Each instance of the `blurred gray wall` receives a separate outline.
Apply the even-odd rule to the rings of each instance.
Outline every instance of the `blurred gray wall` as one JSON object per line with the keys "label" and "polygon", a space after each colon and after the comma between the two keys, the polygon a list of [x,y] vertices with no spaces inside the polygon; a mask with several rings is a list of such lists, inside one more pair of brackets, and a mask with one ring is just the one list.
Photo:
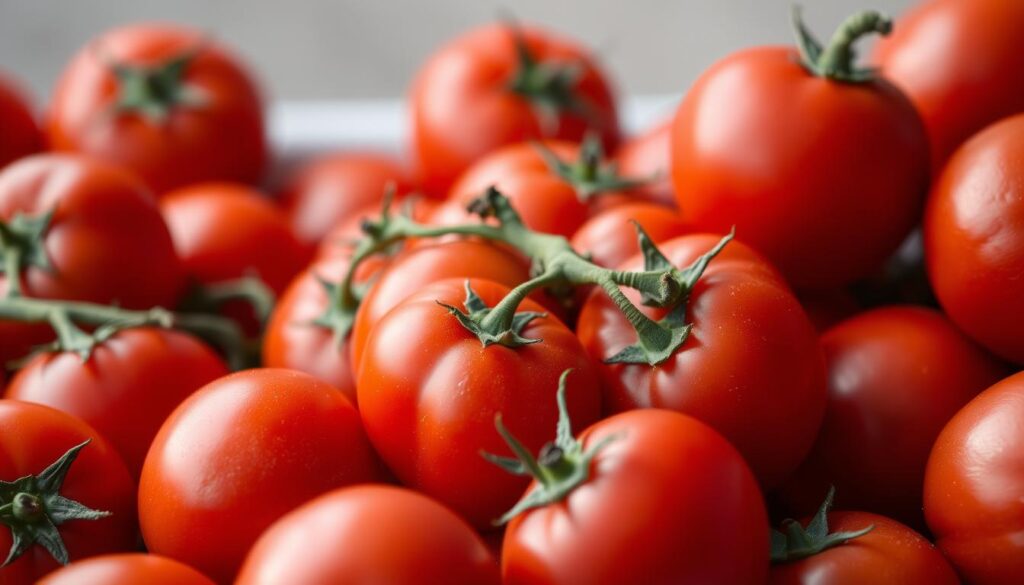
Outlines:
{"label": "blurred gray wall", "polygon": [[[790,43],[789,0],[376,0],[293,0],[286,2],[265,0],[0,0],[0,69],[21,78],[39,99],[45,97],[67,58],[93,36],[109,27],[141,20],[168,20],[191,24],[213,32],[243,55],[258,73],[270,95],[281,100],[393,97],[401,95],[420,62],[441,42],[467,28],[488,21],[504,11],[566,33],[595,48],[624,93],[679,93],[711,62],[733,50],[750,44]],[[820,37],[827,38],[844,16],[867,6],[897,14],[914,0],[875,0],[868,6],[860,0],[804,0],[805,16]]]}

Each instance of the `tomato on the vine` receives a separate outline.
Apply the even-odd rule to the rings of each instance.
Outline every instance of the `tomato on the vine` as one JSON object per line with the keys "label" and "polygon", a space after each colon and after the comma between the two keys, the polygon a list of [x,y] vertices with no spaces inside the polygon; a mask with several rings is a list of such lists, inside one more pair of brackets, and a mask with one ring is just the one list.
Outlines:
{"label": "tomato on the vine", "polygon": [[0,129],[0,168],[19,159],[39,151],[43,146],[43,139],[33,113],[20,88],[7,76],[0,74]]}
{"label": "tomato on the vine", "polygon": [[633,193],[651,202],[674,208],[677,203],[671,179],[671,138],[672,120],[668,119],[654,126],[642,133],[624,142],[615,153],[619,173],[626,177],[649,179],[649,182],[636,188]]}
{"label": "tomato on the vine", "polygon": [[573,248],[578,252],[589,256],[593,263],[606,267],[616,267],[640,252],[634,222],[643,228],[652,241],[656,244],[682,235],[690,230],[674,209],[652,203],[638,202],[614,206],[591,217],[573,235],[571,241]]}
{"label": "tomato on the vine", "polygon": [[239,181],[253,184],[263,177],[268,157],[261,99],[255,83],[234,56],[199,30],[165,24],[142,24],[113,29],[94,40],[74,57],[57,83],[47,114],[46,133],[53,150],[82,152],[133,169],[159,194],[173,188],[204,181]]}
{"label": "tomato on the vine", "polygon": [[159,555],[136,553],[123,553],[125,554],[104,555],[77,562],[48,575],[36,585],[138,585],[142,584],[151,585],[215,585],[213,581],[187,565]]}

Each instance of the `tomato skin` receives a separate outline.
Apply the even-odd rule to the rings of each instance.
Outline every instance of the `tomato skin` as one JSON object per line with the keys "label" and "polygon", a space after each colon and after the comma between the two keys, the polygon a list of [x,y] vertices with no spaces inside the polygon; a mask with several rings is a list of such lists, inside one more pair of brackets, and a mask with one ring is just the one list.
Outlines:
{"label": "tomato skin", "polygon": [[379,208],[386,188],[390,183],[395,186],[396,196],[401,197],[414,189],[405,169],[397,160],[383,154],[342,152],[322,156],[301,167],[287,182],[279,193],[279,201],[298,238],[307,246],[314,246],[320,243],[336,225],[363,210],[372,207]]}
{"label": "tomato skin", "polygon": [[105,555],[74,563],[50,574],[37,585],[80,585],[84,584],[125,585],[136,585],[142,583],[149,585],[214,585],[214,582],[189,566],[161,556],[141,553],[124,553],[126,554]]}
{"label": "tomato skin", "polygon": [[43,139],[33,113],[26,99],[19,86],[7,76],[0,74],[0,128],[4,129],[0,136],[0,169],[16,160],[35,153],[41,150],[43,146]]}
{"label": "tomato skin", "polygon": [[932,445],[946,423],[972,398],[1006,374],[1006,367],[963,335],[940,313],[923,307],[895,306],[871,310],[845,321],[823,333],[821,340],[829,370],[829,400],[822,428],[811,454],[783,489],[797,515],[810,514],[817,508],[821,495],[834,485],[840,507],[868,510],[889,516],[915,526],[922,526],[921,497],[925,468]]}
{"label": "tomato skin", "polygon": [[900,19],[892,34],[877,46],[874,60],[880,64],[883,74],[907,94],[922,116],[930,136],[933,172],[938,174],[957,147],[978,131],[1004,117],[1024,112],[1024,78],[1007,72],[1019,68],[1019,31],[1024,25],[1024,4],[1010,0],[931,0],[919,4]]}
{"label": "tomato skin", "polygon": [[323,583],[415,585],[435,579],[449,585],[500,585],[498,566],[480,538],[465,521],[440,504],[412,490],[380,485],[363,485],[332,491],[306,504],[275,523],[254,546],[237,580],[236,585],[269,585],[281,583]]}
{"label": "tomato skin", "polygon": [[657,204],[640,202],[617,205],[593,216],[576,231],[571,240],[573,248],[581,254],[589,254],[592,262],[605,267],[616,267],[640,252],[634,221],[641,225],[655,244],[680,236],[690,230],[674,210]]}
{"label": "tomato skin", "polygon": [[335,388],[304,373],[278,369],[258,369],[236,373],[213,382],[197,392],[176,409],[158,433],[144,464],[139,489],[139,510],[142,533],[149,551],[190,564],[219,582],[232,580],[252,544],[271,523],[305,501],[336,487],[377,480],[380,473],[353,405]]}
{"label": "tomato skin", "polygon": [[954,154],[933,189],[924,220],[925,257],[930,281],[943,308],[953,321],[969,335],[995,353],[1017,364],[1024,364],[1024,342],[1016,333],[1024,324],[1024,285],[1018,278],[1020,264],[1024,257],[1024,114],[1001,121],[980,133]]}
{"label": "tomato skin", "polygon": [[804,559],[772,566],[769,585],[860,585],[866,583],[877,585],[959,585],[960,581],[949,563],[933,545],[909,527],[889,518],[865,512],[832,512],[828,516],[829,527],[832,532],[859,530],[872,525],[873,529],[867,534]]}
{"label": "tomato skin", "polygon": [[649,409],[619,414],[597,423],[581,436],[585,449],[610,436],[617,436],[593,460],[590,478],[561,502],[524,512],[508,525],[502,551],[502,572],[505,585],[575,584],[590,585],[630,583],[686,585],[690,584],[749,585],[764,583],[768,568],[768,521],[758,484],[741,456],[722,436],[694,418],[668,411]]}
{"label": "tomato skin", "polygon": [[[599,381],[593,365],[569,329],[553,316],[538,318],[525,327],[522,335],[544,341],[515,348],[496,345],[486,347],[438,302],[463,309],[466,278],[437,281],[405,299],[380,320],[369,335],[358,372],[357,385],[360,410],[368,434],[378,453],[404,485],[412,487],[452,508],[479,529],[493,528],[491,523],[515,503],[528,483],[528,478],[512,476],[481,458],[480,450],[501,454],[510,453],[494,426],[494,415],[501,413],[507,427],[534,453],[550,438],[558,417],[553,390],[565,368],[575,369],[568,381],[567,402],[572,419],[583,426],[597,419],[600,413]],[[490,281],[470,278],[472,288],[492,308],[510,289]],[[520,311],[543,311],[541,306],[528,299],[520,305]]]}
{"label": "tomato skin", "polygon": [[640,179],[651,179],[650,183],[636,189],[632,192],[648,201],[672,208],[676,208],[676,199],[671,180],[671,138],[672,120],[668,119],[623,143],[619,148],[615,156],[619,172],[624,177]]}
{"label": "tomato skin", "polygon": [[1024,547],[1019,536],[1024,529],[1024,427],[1020,423],[1024,414],[1024,374],[1018,373],[997,383],[979,395],[954,416],[936,440],[928,462],[924,487],[924,510],[926,519],[939,547],[967,582],[976,585],[998,585],[1024,582]]}
{"label": "tomato skin", "polygon": [[[61,495],[93,509],[111,512],[110,516],[96,520],[74,520],[58,527],[72,561],[107,553],[132,550],[136,545],[136,513],[134,503],[135,487],[123,462],[112,446],[94,429],[76,417],[45,406],[13,400],[1,399],[0,404],[0,480],[11,481],[30,474],[37,475],[63,455],[69,449],[90,438],[90,443],[80,451],[76,460],[71,466],[60,491]],[[0,571],[0,585],[28,585],[60,566],[41,546],[34,545],[24,555]],[[11,546],[11,531],[0,525],[0,549],[7,552]]]}
{"label": "tomato skin", "polygon": [[583,48],[571,41],[535,27],[522,27],[521,32],[530,53],[539,61],[572,64],[580,69],[575,91],[588,105],[590,115],[586,118],[573,114],[560,114],[552,128],[546,128],[528,100],[509,90],[508,85],[519,70],[514,31],[506,25],[493,24],[476,28],[453,40],[436,52],[422,68],[415,79],[409,99],[413,154],[416,161],[418,178],[428,192],[443,193],[459,175],[480,157],[502,146],[528,140],[546,139],[581,140],[588,129],[597,130],[607,151],[613,150],[619,139],[615,100],[606,78]]}
{"label": "tomato skin", "polygon": [[180,403],[200,387],[228,373],[227,367],[213,350],[189,335],[172,330],[139,328],[124,330],[97,346],[86,363],[77,354],[49,352],[37,355],[17,372],[5,391],[4,397],[43,404],[79,417],[106,437],[123,458],[133,478],[137,480],[148,448],[163,422]]}
{"label": "tomato skin", "polygon": [[[198,30],[166,24],[139,24],[114,29],[93,40],[74,57],[58,81],[47,115],[46,131],[52,150],[86,153],[133,170],[139,174],[157,194],[188,184],[215,180],[254,183],[262,178],[268,158],[261,99],[255,83],[234,56]],[[201,50],[184,72],[184,81],[203,95],[204,105],[172,108],[163,123],[154,123],[137,114],[110,115],[118,96],[118,83],[109,66],[101,61],[97,47],[119,63],[135,66],[153,66],[201,46]]]}
{"label": "tomato skin", "polygon": [[[316,252],[314,260],[317,261],[342,257],[346,258],[350,257],[357,242],[365,235],[362,230],[362,225],[365,220],[380,220],[382,208],[381,203],[374,203],[356,211],[333,227],[321,242]],[[391,214],[408,212],[414,221],[421,223],[428,223],[431,216],[440,205],[437,200],[411,195],[391,207]],[[413,247],[419,240],[413,238],[404,240],[403,247]]]}
{"label": "tomato skin", "polygon": [[745,50],[723,59],[702,75],[680,104],[672,128],[672,176],[682,218],[699,230],[723,233],[735,226],[738,239],[766,255],[796,288],[829,288],[847,284],[876,268],[897,248],[919,218],[929,179],[928,144],[924,126],[909,100],[883,78],[863,84],[840,83],[812,76],[801,66],[795,48],[765,47]]}

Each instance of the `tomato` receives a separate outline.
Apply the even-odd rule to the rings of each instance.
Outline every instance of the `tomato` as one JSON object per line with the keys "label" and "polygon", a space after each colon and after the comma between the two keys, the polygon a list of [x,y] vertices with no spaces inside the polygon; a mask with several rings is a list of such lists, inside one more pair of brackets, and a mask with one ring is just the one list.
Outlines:
{"label": "tomato", "polygon": [[926,519],[939,547],[967,582],[978,585],[1017,583],[1024,581],[1024,544],[1019,536],[1024,529],[1024,425],[1024,374],[1018,373],[992,386],[966,405],[944,428],[935,443],[928,462],[924,487],[924,510]]}
{"label": "tomato", "polygon": [[942,314],[930,309],[906,306],[875,309],[851,318],[826,331],[821,338],[829,373],[829,400],[820,434],[811,454],[783,490],[797,514],[808,514],[831,484],[836,487],[841,507],[880,513],[916,526],[922,526],[921,496],[927,457],[939,432],[963,405],[1006,374],[1004,366],[960,333]]}
{"label": "tomato", "polygon": [[387,583],[393,585],[416,585],[434,579],[449,585],[498,585],[500,581],[497,565],[480,538],[465,521],[438,503],[414,491],[388,486],[368,485],[340,489],[321,496],[279,520],[257,542],[250,553],[236,583],[242,585],[293,583]]}
{"label": "tomato", "polygon": [[[497,343],[482,348],[480,339],[438,302],[462,310],[466,297],[466,278],[437,281],[406,298],[377,322],[366,342],[358,372],[357,389],[360,411],[370,439],[383,459],[402,483],[444,503],[481,529],[486,528],[519,497],[529,481],[509,475],[487,463],[479,454],[481,449],[493,452],[503,451],[502,439],[493,431],[494,414],[501,413],[509,427],[529,449],[539,449],[554,427],[558,416],[551,396],[561,373],[568,368],[575,368],[568,392],[569,410],[584,425],[597,419],[600,411],[599,381],[593,365],[571,331],[554,317],[539,317],[529,322],[519,335],[543,341],[511,348]],[[470,279],[470,287],[491,308],[510,290],[492,281]],[[541,306],[527,298],[520,306],[520,312],[542,312]]]}
{"label": "tomato", "polygon": [[875,56],[884,74],[906,93],[922,116],[930,136],[933,170],[937,174],[957,147],[982,128],[1002,118],[1024,111],[1024,77],[1007,73],[1019,67],[1019,31],[1024,25],[1024,4],[1011,0],[931,0],[920,3],[901,19],[892,36],[878,45]]}
{"label": "tomato", "polygon": [[152,328],[125,329],[96,346],[87,362],[74,352],[50,352],[37,355],[16,374],[5,391],[5,397],[43,404],[74,415],[91,425],[109,440],[122,457],[133,477],[137,479],[150,444],[163,422],[180,403],[200,387],[228,373],[227,367],[214,351],[189,335],[175,331]]}
{"label": "tomato", "polygon": [[257,86],[235,57],[201,31],[167,24],[140,24],[114,29],[92,41],[75,56],[58,81],[47,115],[46,133],[53,150],[83,152],[136,171],[159,194],[180,186],[206,181],[236,181],[252,183],[262,178],[268,159],[261,100]]}
{"label": "tomato", "polygon": [[43,140],[34,115],[19,87],[9,78],[0,73],[0,126],[3,130],[0,134],[0,169],[18,159],[40,151],[43,146]]}
{"label": "tomato", "polygon": [[[653,367],[646,364],[602,364],[606,409],[616,412],[637,408],[664,408],[689,414],[717,429],[739,449],[765,487],[776,485],[797,467],[812,445],[822,419],[826,400],[823,360],[813,326],[777,272],[750,248],[734,240],[711,262],[693,290],[686,310],[686,322],[693,325],[686,342],[666,362]],[[594,361],[603,361],[637,340],[635,332],[621,312],[601,290],[593,291],[580,312],[577,334]],[[678,237],[658,246],[676,267],[686,267],[717,244],[719,237],[703,234]],[[619,268],[634,271],[644,266],[641,257],[635,257]],[[641,307],[642,312],[655,319],[664,317],[666,310]],[[623,292],[639,307],[639,294],[631,289]]]}
{"label": "tomato", "polygon": [[259,369],[240,372],[220,379],[199,390],[176,409],[157,434],[143,467],[139,488],[139,517],[147,550],[187,563],[223,583],[232,579],[252,544],[268,526],[295,507],[336,487],[377,480],[378,468],[353,405],[335,388],[304,373],[275,369]]}
{"label": "tomato", "polygon": [[78,562],[50,574],[37,585],[72,585],[93,584],[116,585],[136,585],[143,583],[150,585],[214,585],[214,582],[189,566],[167,558],[156,555],[137,553],[128,553],[101,556]]}
{"label": "tomato", "polygon": [[866,583],[877,585],[958,585],[960,582],[955,572],[939,551],[921,535],[903,524],[883,516],[864,512],[832,512],[828,516],[829,529],[834,532],[854,532],[872,526],[871,532],[800,560],[774,565],[769,578],[769,585],[860,585]]}
{"label": "tomato", "polygon": [[644,178],[651,179],[650,183],[636,188],[633,193],[654,203],[675,208],[676,199],[671,181],[671,137],[672,119],[667,119],[625,142],[619,148],[615,154],[619,172],[625,177]]}
{"label": "tomato", "polygon": [[[113,447],[90,426],[73,416],[45,406],[12,400],[0,400],[0,481],[11,482],[29,476],[42,476],[44,471],[74,448],[88,441],[76,454],[61,481],[59,474],[54,477],[57,489],[52,492],[40,489],[25,492],[47,501],[45,494],[55,492],[92,510],[110,513],[96,519],[72,517],[55,529],[66,547],[68,558],[77,560],[96,555],[134,549],[136,541],[136,521],[134,484],[122,460]],[[50,553],[36,540],[16,560],[0,569],[0,583],[7,585],[29,584],[60,566]],[[12,545],[11,512],[5,511],[0,527],[0,549],[5,556]],[[5,486],[0,497],[6,505],[19,489]],[[57,510],[51,509],[45,515],[59,522]],[[41,534],[46,532],[46,526],[31,522]]]}
{"label": "tomato", "polygon": [[660,205],[639,202],[615,206],[594,216],[581,226],[572,237],[571,243],[574,249],[581,254],[587,254],[594,263],[606,267],[615,267],[640,252],[636,230],[632,222],[638,223],[645,231],[655,244],[685,234],[688,230],[686,225],[674,210]]}
{"label": "tomato", "polygon": [[614,149],[619,137],[614,97],[604,75],[584,49],[573,42],[537,28],[503,24],[492,24],[475,29],[451,41],[432,56],[416,76],[409,100],[412,126],[412,148],[420,179],[429,192],[441,193],[478,158],[504,145],[543,138],[580,140],[588,130],[597,131],[607,149]]}
{"label": "tomato", "polygon": [[1024,362],[1024,340],[1016,332],[1024,323],[1024,283],[1019,279],[1020,265],[1024,254],[1024,114],[1003,121],[983,131],[964,145],[950,160],[932,191],[924,221],[925,255],[930,281],[943,308],[953,321],[970,336],[1000,356],[1019,364]]}
{"label": "tomato", "polygon": [[[317,260],[324,260],[339,257],[349,258],[357,242],[365,235],[361,227],[364,221],[368,219],[378,220],[381,215],[381,203],[374,203],[355,212],[333,227],[321,242],[315,256]],[[407,196],[399,203],[392,205],[391,213],[407,213],[416,221],[420,223],[426,223],[439,205],[437,200],[414,196]],[[411,239],[404,241],[403,247],[411,247],[415,242]]]}
{"label": "tomato", "polygon": [[714,65],[691,88],[677,110],[672,129],[672,177],[682,218],[699,230],[723,233],[735,225],[737,238],[766,255],[796,288],[829,288],[847,284],[873,271],[897,248],[919,218],[928,185],[928,144],[925,129],[911,102],[887,80],[877,77],[854,84],[813,75],[803,64],[795,47],[760,47],[737,52]]}
{"label": "tomato", "polygon": [[368,208],[379,208],[384,193],[389,184],[394,185],[397,197],[409,193],[413,188],[406,170],[394,159],[385,155],[366,153],[336,153],[317,158],[300,168],[286,183],[279,195],[279,201],[299,239],[308,246],[314,246],[320,243],[337,224]]}
{"label": "tomato", "polygon": [[764,582],[768,567],[768,521],[758,486],[747,464],[722,436],[698,420],[673,412],[651,409],[623,413],[602,421],[585,431],[580,438],[585,453],[599,447],[590,465],[590,477],[559,501],[521,513],[508,525],[502,551],[502,571],[505,585],[559,584],[592,585],[631,583],[685,585],[693,584],[750,585]]}

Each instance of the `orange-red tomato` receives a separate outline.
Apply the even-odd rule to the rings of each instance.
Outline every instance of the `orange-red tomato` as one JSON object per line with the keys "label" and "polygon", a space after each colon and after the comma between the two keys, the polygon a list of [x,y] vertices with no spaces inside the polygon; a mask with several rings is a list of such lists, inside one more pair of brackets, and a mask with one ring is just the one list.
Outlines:
{"label": "orange-red tomato", "polygon": [[830,532],[857,531],[870,526],[875,527],[867,534],[803,559],[772,566],[768,585],[861,585],[869,583],[873,585],[959,585],[960,581],[949,563],[935,547],[922,536],[907,526],[886,517],[864,512],[832,512],[827,515]]}
{"label": "orange-red tomato", "polygon": [[591,218],[578,229],[572,237],[571,243],[574,249],[581,254],[589,254],[591,261],[601,266],[613,268],[640,252],[636,231],[633,222],[638,223],[645,231],[655,244],[680,236],[689,231],[686,225],[675,210],[656,204],[639,202],[618,205],[599,213]]}
{"label": "orange-red tomato", "polygon": [[101,433],[121,455],[133,477],[137,479],[150,444],[164,421],[177,406],[200,387],[228,373],[227,367],[214,351],[189,335],[175,331],[150,328],[135,328],[123,330],[96,347],[87,361],[72,352],[50,352],[39,354],[19,370],[5,390],[4,397],[43,404],[77,416]]}
{"label": "orange-red tomato", "polygon": [[0,169],[18,159],[40,151],[43,146],[43,140],[34,116],[20,88],[7,76],[0,74],[0,134]]}
{"label": "orange-red tomato", "polygon": [[938,437],[929,458],[924,487],[924,510],[926,519],[939,547],[967,582],[976,585],[999,585],[1024,582],[1024,544],[1020,537],[1024,530],[1024,424],[1024,374],[1018,373],[996,384],[979,395],[953,417]]}
{"label": "orange-red tomato", "polygon": [[210,40],[202,31],[166,24],[140,24],[114,29],[93,40],[74,57],[59,80],[48,111],[46,129],[51,149],[82,152],[133,169],[159,194],[176,187],[204,181],[237,181],[253,183],[262,178],[268,157],[259,90],[236,58],[220,45]]}
{"label": "orange-red tomato", "polygon": [[354,407],[337,389],[302,372],[276,369],[259,369],[240,372],[220,379],[199,390],[174,411],[156,437],[146,459],[139,486],[139,518],[147,550],[187,563],[220,582],[233,579],[251,546],[268,526],[285,514],[310,499],[337,487],[378,480],[379,470]]}
{"label": "orange-red tomato", "polygon": [[1018,364],[1024,364],[1024,339],[1018,333],[1024,325],[1024,281],[1020,277],[1021,263],[1024,259],[1024,114],[994,124],[970,140],[951,158],[932,191],[924,221],[925,255],[930,280],[940,303],[952,320],[970,336],[997,354]]}
{"label": "orange-red tomato", "polygon": [[649,183],[636,188],[632,193],[652,202],[672,208],[676,207],[676,200],[671,179],[671,136],[672,120],[668,119],[623,143],[615,154],[619,172],[622,176],[643,179],[650,179]]}
{"label": "orange-red tomato", "polygon": [[214,585],[213,581],[187,565],[158,555],[138,553],[119,554],[99,556],[86,560],[73,563],[47,576],[36,585],[142,585]]}
{"label": "orange-red tomato", "polygon": [[[815,330],[796,299],[776,271],[749,247],[733,240],[709,265],[690,295],[685,320],[693,326],[685,343],[665,362],[653,367],[646,364],[602,364],[606,409],[617,412],[638,408],[663,408],[689,414],[718,430],[738,448],[765,487],[776,485],[792,472],[812,447],[824,413],[826,399],[824,362]],[[595,362],[609,358],[636,341],[636,333],[617,306],[600,290],[595,290],[581,309],[577,334]],[[719,242],[717,235],[685,235],[658,246],[672,264],[681,268],[689,265]],[[657,320],[665,316],[666,310],[641,306],[641,312]],[[625,270],[642,270],[643,260],[636,256],[619,268]],[[635,305],[640,306],[640,294],[631,289],[623,291]]]}
{"label": "orange-red tomato", "polygon": [[[493,24],[475,29],[451,41],[431,57],[418,74],[410,95],[412,146],[420,180],[430,192],[443,193],[456,178],[478,158],[502,146],[532,139],[551,138],[580,141],[588,130],[597,131],[607,149],[612,150],[620,137],[613,94],[604,75],[584,49],[571,41],[534,27],[519,28],[511,25]],[[539,66],[526,71],[522,66],[516,38],[521,39],[526,51]]]}
{"label": "orange-red tomato", "polygon": [[927,0],[918,4],[900,19],[891,36],[878,44],[875,59],[881,66],[883,74],[907,94],[923,118],[930,137],[933,171],[937,174],[958,146],[984,127],[1002,118],[1024,111],[1024,76],[1007,73],[1020,67],[1019,33],[1024,26],[1024,3],[1013,0]]}
{"label": "orange-red tomato", "polygon": [[366,485],[335,490],[308,503],[279,520],[257,541],[239,575],[236,585],[275,585],[283,583],[336,583],[340,584],[385,583],[392,585],[419,585],[430,581],[448,585],[498,585],[500,581],[497,564],[480,538],[464,520],[440,504],[414,491],[390,486]]}

